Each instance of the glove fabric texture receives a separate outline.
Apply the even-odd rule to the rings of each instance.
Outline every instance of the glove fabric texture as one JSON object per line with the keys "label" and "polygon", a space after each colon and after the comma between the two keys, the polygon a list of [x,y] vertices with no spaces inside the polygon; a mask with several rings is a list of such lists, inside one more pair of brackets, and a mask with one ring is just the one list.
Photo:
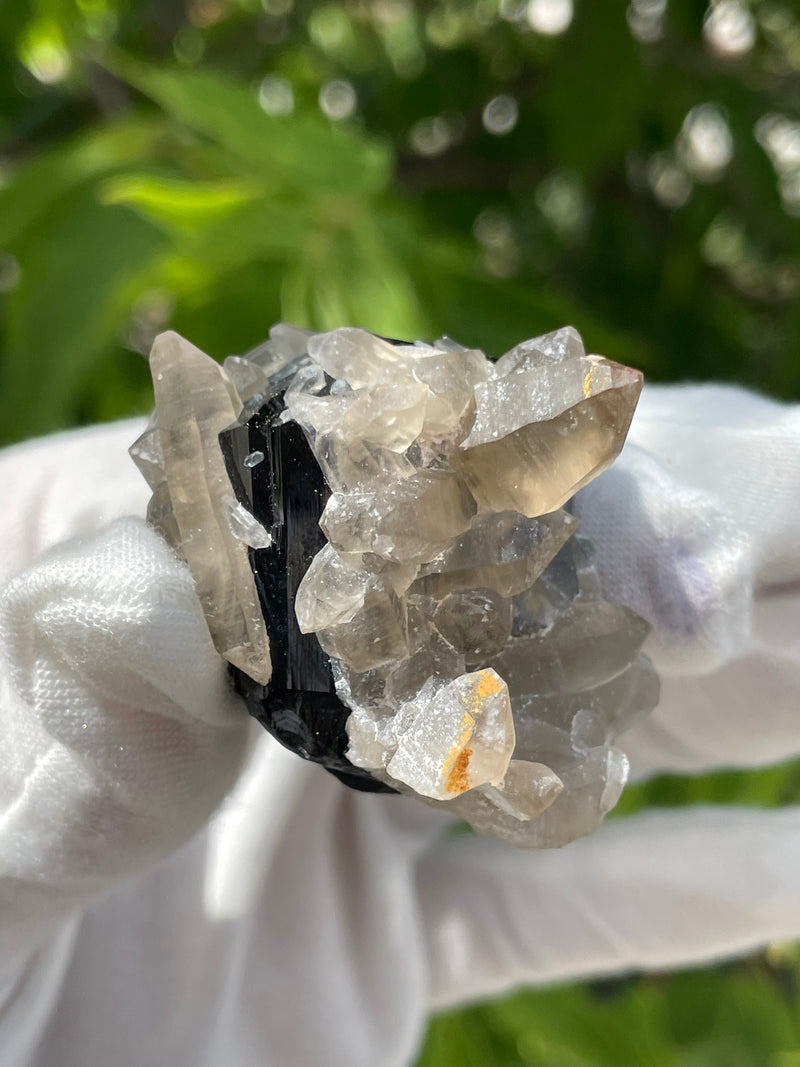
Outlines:
{"label": "glove fabric texture", "polygon": [[[349,791],[323,770],[287,753],[249,719],[210,640],[188,570],[143,520],[148,491],[125,451],[142,427],[133,420],[26,443],[0,454],[0,838],[0,1067],[400,1067],[413,1061],[430,1010],[500,993],[517,985],[680,967],[746,952],[771,940],[800,936],[800,809],[684,808],[609,820],[598,833],[557,851],[523,854],[495,840],[450,836],[450,817],[401,798]],[[643,614],[654,628],[646,646],[664,680],[660,708],[621,739],[636,776],[770,765],[800,752],[800,410],[728,386],[646,387],[623,456],[575,499],[582,531],[595,541],[604,595]]]}

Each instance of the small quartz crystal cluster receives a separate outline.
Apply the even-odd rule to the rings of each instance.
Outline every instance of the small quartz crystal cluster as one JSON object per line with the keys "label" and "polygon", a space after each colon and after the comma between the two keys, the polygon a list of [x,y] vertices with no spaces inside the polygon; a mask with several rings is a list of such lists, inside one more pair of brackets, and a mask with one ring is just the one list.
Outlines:
{"label": "small quartz crystal cluster", "polygon": [[627,760],[612,740],[658,701],[658,678],[641,650],[648,624],[629,610],[602,599],[591,550],[566,506],[572,495],[611,463],[623,445],[641,387],[640,373],[585,351],[578,333],[570,327],[519,344],[496,362],[447,338],[431,344],[393,342],[352,327],[316,334],[279,324],[260,348],[219,365],[173,332],[157,337],[151,357],[156,400],[154,418],[131,452],[153,488],[149,517],[189,563],[216,647],[228,658],[247,706],[280,741],[357,788],[405,793],[450,810],[479,830],[528,848],[558,846],[593,830],[616,802],[627,776]]}

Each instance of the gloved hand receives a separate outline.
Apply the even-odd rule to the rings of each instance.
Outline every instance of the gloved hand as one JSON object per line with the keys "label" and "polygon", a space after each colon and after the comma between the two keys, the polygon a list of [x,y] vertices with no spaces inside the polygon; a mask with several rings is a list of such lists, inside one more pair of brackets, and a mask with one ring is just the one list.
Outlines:
{"label": "gloved hand", "polygon": [[[225,665],[212,648],[187,570],[140,520],[148,493],[124,451],[140,427],[130,422],[21,445],[0,456],[0,580],[7,580],[0,601],[0,1063],[68,1067],[317,1067],[397,1067],[412,1060],[429,1009],[499,992],[518,984],[677,966],[750,950],[766,941],[800,935],[800,810],[684,809],[609,821],[597,834],[558,851],[520,854],[498,841],[448,836],[449,818],[409,800],[350,792],[320,768],[286,753],[253,723],[227,688]],[[654,627],[649,649],[665,679],[661,707],[623,740],[637,774],[760,765],[796,755],[800,746],[800,412],[735,389],[646,389],[627,447],[617,465],[580,494],[576,507],[585,532],[595,539],[605,595],[647,615]]]}

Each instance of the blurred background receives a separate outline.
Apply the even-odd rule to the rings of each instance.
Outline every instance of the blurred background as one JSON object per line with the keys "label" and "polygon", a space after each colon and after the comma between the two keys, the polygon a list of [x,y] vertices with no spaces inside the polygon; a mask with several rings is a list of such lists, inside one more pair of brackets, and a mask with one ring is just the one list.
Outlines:
{"label": "blurred background", "polygon": [[[651,380],[724,379],[800,400],[800,13],[793,3],[770,0],[361,0],[9,0],[0,6],[0,438],[3,442],[150,409],[151,390],[144,356],[156,332],[172,326],[217,358],[256,345],[279,318],[320,329],[351,323],[394,337],[451,335],[496,357],[517,340],[570,323],[581,329],[589,349],[640,367]],[[536,991],[432,1020],[419,1067],[504,1067],[800,1067],[800,953],[792,945],[775,945],[755,958],[691,973]],[[698,802],[783,803],[800,797],[797,767],[659,781],[627,791],[620,809]]]}

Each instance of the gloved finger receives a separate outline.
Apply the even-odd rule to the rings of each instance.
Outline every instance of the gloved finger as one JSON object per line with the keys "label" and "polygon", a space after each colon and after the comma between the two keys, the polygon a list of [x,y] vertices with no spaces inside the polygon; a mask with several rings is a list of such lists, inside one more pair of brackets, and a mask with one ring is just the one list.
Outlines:
{"label": "gloved finger", "polygon": [[742,530],[730,510],[677,476],[657,458],[629,444],[613,467],[577,495],[574,508],[582,532],[596,544],[595,558],[604,598],[631,608],[653,627],[644,647],[662,677],[704,674],[733,658],[747,646],[754,581],[754,556],[750,539]]}
{"label": "gloved finger", "polygon": [[737,387],[722,385],[697,385],[693,386],[648,386],[643,393],[631,433],[631,441],[659,459],[674,475],[725,506],[751,538],[756,558],[757,587],[784,584],[800,579],[800,405],[782,403]]}
{"label": "gloved finger", "polygon": [[725,387],[646,387],[631,429],[630,440],[616,464],[576,497],[575,510],[584,531],[597,545],[597,564],[605,597],[630,607],[650,621],[653,631],[645,647],[662,675],[705,674],[748,652],[752,598],[774,584],[790,584],[800,579],[800,407],[783,405],[740,389]]}
{"label": "gloved finger", "polygon": [[[303,769],[303,797],[293,804],[258,890],[232,922],[208,909],[203,883],[209,857],[207,834],[131,884],[122,886],[82,917],[77,950],[64,978],[61,998],[38,1048],[40,1062],[75,1065],[128,1063],[133,1048],[137,1067],[217,1062],[264,1067],[403,1067],[411,1062],[426,1020],[425,960],[412,874],[413,860],[419,853],[417,805],[392,796],[359,793],[344,786],[318,766],[288,756]],[[263,823],[272,812],[255,804],[230,832],[245,831],[239,860],[232,841],[229,858],[247,883],[252,828],[246,821]],[[266,757],[253,762],[248,792],[265,770]],[[273,743],[263,730],[255,748],[271,749]],[[66,1045],[72,1054],[68,1060],[58,1054]]]}
{"label": "gloved finger", "polygon": [[630,759],[632,776],[637,779],[658,772],[694,773],[718,768],[763,766],[796,757],[800,752],[800,591],[789,588],[759,595],[753,607],[751,639],[746,652],[732,662],[707,675],[698,677],[664,677],[659,706],[617,741]]}
{"label": "gloved finger", "polygon": [[127,448],[143,429],[144,419],[131,419],[53,435],[11,447],[0,452],[0,484],[3,490],[3,506],[0,510],[0,582],[29,566],[43,551],[74,536],[84,535],[100,529],[118,517],[131,514],[144,515],[150,491],[128,455]]}
{"label": "gloved finger", "polygon": [[189,572],[158,536],[138,519],[123,519],[97,534],[59,547],[10,581],[0,593],[0,860],[0,950],[33,935],[43,923],[85,903],[119,879],[155,861],[190,836],[217,806],[238,773],[246,737],[244,708],[229,688],[226,665],[213,647]]}
{"label": "gloved finger", "polygon": [[209,827],[208,846],[204,876],[204,911],[215,920],[234,920],[246,913],[258,896],[293,812],[304,799],[311,784],[321,770],[316,764],[303,760],[278,743],[253,720],[251,727],[253,734],[249,758],[238,780]]}
{"label": "gloved finger", "polygon": [[450,840],[425,856],[418,868],[417,885],[428,953],[431,1004],[439,1009],[465,1000],[498,994],[522,983],[549,983],[642,970],[655,972],[743,954],[775,939],[800,936],[800,809],[760,811],[719,807],[652,812],[607,823],[598,833],[557,851],[520,854],[498,842],[478,839]]}

